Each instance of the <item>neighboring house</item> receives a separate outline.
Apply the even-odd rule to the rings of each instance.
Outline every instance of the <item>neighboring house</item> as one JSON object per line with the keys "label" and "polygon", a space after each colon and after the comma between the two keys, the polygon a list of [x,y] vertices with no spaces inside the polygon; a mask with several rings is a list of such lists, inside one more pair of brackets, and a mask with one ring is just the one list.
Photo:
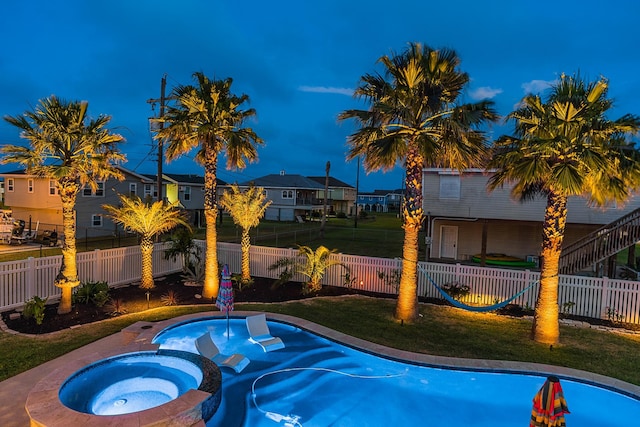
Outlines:
{"label": "neighboring house", "polygon": [[[39,233],[45,230],[53,230],[60,231],[62,224],[62,215],[61,202],[57,190],[56,180],[27,175],[23,169],[0,174],[5,180],[6,187],[5,200],[6,205],[11,208],[13,217],[17,220],[23,220],[35,228],[38,223]],[[101,205],[108,204],[115,205],[119,204],[118,194],[137,195],[144,198],[144,191],[151,185],[151,192],[154,184],[149,178],[119,166],[125,177],[123,181],[112,179],[98,182],[98,186],[95,191],[88,187],[82,188],[77,196],[76,205],[76,233],[79,238],[101,236],[114,234],[117,230],[116,226],[107,216]]]}
{"label": "neighboring house", "polygon": [[[356,191],[354,187],[330,176],[329,175],[327,205],[327,215],[335,215],[339,213],[342,213],[346,215],[352,215],[354,212],[356,196]],[[322,190],[317,193],[317,197],[324,206],[324,190],[326,177],[322,176],[310,176],[308,178],[318,183],[322,186]]]}
{"label": "neighboring house", "polygon": [[[423,207],[426,218],[425,225],[427,248],[427,257],[439,259],[468,260],[473,256],[482,252],[483,240],[487,253],[497,253],[536,260],[541,248],[541,237],[546,201],[542,196],[532,201],[520,202],[510,196],[511,187],[506,186],[491,192],[486,187],[491,174],[479,169],[466,170],[462,174],[446,169],[428,168],[423,170]],[[618,205],[602,208],[590,206],[586,198],[570,197],[568,203],[568,215],[564,242],[565,246],[640,207],[640,198],[632,197],[624,206]]]}
{"label": "neighboring house", "polygon": [[396,190],[377,190],[377,189],[372,192],[359,192],[357,201],[358,211],[373,212],[399,212],[403,201],[404,191],[400,189]]}
{"label": "neighboring house", "polygon": [[[205,227],[204,204],[204,177],[192,174],[185,174],[163,173],[163,183],[162,181],[164,199],[169,203],[176,204],[187,212],[190,223],[197,227]],[[144,174],[148,178],[154,182],[149,185],[150,189],[145,186],[145,195],[150,195],[157,200],[156,182],[156,175]],[[224,181],[217,179],[217,194],[219,199],[227,185]]]}
{"label": "neighboring house", "polygon": [[241,187],[247,187],[251,185],[264,188],[268,200],[272,200],[272,204],[266,209],[264,220],[283,221],[295,221],[298,216],[303,218],[308,216],[312,216],[313,211],[322,213],[323,209],[323,200],[318,199],[318,191],[324,191],[324,186],[309,178],[297,174],[288,175],[283,171],[278,174],[271,174],[249,181],[238,184]]}

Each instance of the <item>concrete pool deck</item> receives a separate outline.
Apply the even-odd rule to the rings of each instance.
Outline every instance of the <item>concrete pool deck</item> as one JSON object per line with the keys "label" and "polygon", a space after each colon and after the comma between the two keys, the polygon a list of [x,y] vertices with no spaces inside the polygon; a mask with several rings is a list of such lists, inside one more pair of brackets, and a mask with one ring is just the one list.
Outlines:
{"label": "concrete pool deck", "polygon": [[[30,426],[30,420],[25,408],[27,398],[34,387],[44,378],[56,371],[61,371],[80,360],[87,364],[111,355],[153,348],[149,341],[162,329],[177,322],[205,317],[224,317],[219,311],[192,314],[155,323],[141,322],[132,325],[121,332],[111,335],[23,373],[19,374],[0,383],[0,404],[3,409],[0,413],[0,425],[5,427],[22,426]],[[640,387],[618,380],[589,372],[555,366],[521,362],[469,359],[462,359],[413,353],[390,348],[345,335],[311,322],[285,315],[267,313],[267,318],[295,325],[301,328],[360,349],[396,359],[407,360],[422,364],[465,369],[494,370],[502,372],[533,373],[575,378],[590,383],[599,384],[611,389],[618,390],[640,400]],[[233,313],[232,318],[240,318],[257,313],[239,311]],[[72,420],[66,419],[66,425],[75,425]]]}

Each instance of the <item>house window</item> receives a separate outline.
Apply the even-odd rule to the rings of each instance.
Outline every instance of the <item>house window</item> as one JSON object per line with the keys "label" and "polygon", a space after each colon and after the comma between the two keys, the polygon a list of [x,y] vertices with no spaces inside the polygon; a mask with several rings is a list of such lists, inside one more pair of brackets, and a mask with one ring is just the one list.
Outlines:
{"label": "house window", "polygon": [[282,198],[285,199],[292,199],[293,197],[293,191],[291,190],[283,190],[282,193]]}
{"label": "house window", "polygon": [[98,214],[93,214],[92,217],[92,226],[95,227],[102,227],[103,223],[103,220],[102,215]]}
{"label": "house window", "polygon": [[184,189],[184,200],[187,201],[191,200],[191,187],[189,186],[185,186]]}
{"label": "house window", "polygon": [[14,179],[12,178],[8,178],[7,181],[7,191],[13,192],[14,190]]}
{"label": "house window", "polygon": [[34,191],[34,180],[32,179],[28,179],[28,186],[27,184],[28,189],[28,193],[33,193]]}
{"label": "house window", "polygon": [[439,195],[439,199],[447,199],[460,200],[460,175],[439,175],[440,184]]}
{"label": "house window", "polygon": [[132,197],[137,195],[137,184],[135,183],[129,183],[129,196],[131,196]]}
{"label": "house window", "polygon": [[49,180],[49,194],[52,195],[56,195],[57,193],[57,181],[55,180]]}
{"label": "house window", "polygon": [[145,184],[144,189],[144,197],[145,199],[152,196],[153,193],[154,195],[154,187],[150,184]]}
{"label": "house window", "polygon": [[104,182],[99,180],[96,184],[96,189],[94,190],[89,186],[85,186],[83,189],[83,197],[104,197]]}

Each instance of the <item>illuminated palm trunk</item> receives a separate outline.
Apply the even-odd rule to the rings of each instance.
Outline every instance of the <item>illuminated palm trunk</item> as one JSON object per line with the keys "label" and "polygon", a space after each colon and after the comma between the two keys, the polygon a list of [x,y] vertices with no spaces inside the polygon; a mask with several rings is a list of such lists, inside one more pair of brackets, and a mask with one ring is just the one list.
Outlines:
{"label": "illuminated palm trunk", "polygon": [[203,298],[213,299],[217,297],[219,286],[217,248],[217,232],[216,228],[218,211],[216,190],[217,186],[216,179],[217,157],[216,151],[210,148],[210,144],[206,144],[205,150],[206,154],[205,162],[204,203],[204,210],[206,225],[206,230],[205,269],[205,273],[203,293]]}
{"label": "illuminated palm trunk", "polygon": [[142,266],[141,277],[141,281],[140,288],[147,289],[151,289],[155,287],[154,283],[153,274],[152,254],[153,250],[153,239],[149,236],[142,236],[140,245],[141,251],[141,262]]}
{"label": "illuminated palm trunk", "polygon": [[423,160],[415,144],[411,142],[406,160],[406,193],[403,209],[403,223],[404,235],[402,269],[395,315],[396,319],[405,322],[413,322],[418,316],[417,279],[417,272],[419,232],[423,219],[422,196],[422,174]]}
{"label": "illuminated palm trunk", "polygon": [[78,190],[78,186],[74,181],[66,182],[64,180],[59,183],[58,190],[60,195],[62,206],[62,217],[64,239],[62,249],[61,249],[63,258],[59,273],[56,277],[54,284],[61,289],[61,297],[58,309],[58,314],[65,314],[71,312],[72,294],[72,289],[79,285],[76,257],[76,239],[75,208],[76,195]]}
{"label": "illuminated palm trunk", "polygon": [[243,281],[251,279],[250,272],[250,236],[248,228],[243,228],[242,232],[241,245],[241,257],[242,279]]}
{"label": "illuminated palm trunk", "polygon": [[559,343],[559,322],[558,285],[559,261],[565,229],[567,213],[567,197],[552,193],[548,196],[543,227],[543,236],[541,256],[542,260],[540,286],[535,309],[532,331],[532,339],[538,342],[552,345]]}

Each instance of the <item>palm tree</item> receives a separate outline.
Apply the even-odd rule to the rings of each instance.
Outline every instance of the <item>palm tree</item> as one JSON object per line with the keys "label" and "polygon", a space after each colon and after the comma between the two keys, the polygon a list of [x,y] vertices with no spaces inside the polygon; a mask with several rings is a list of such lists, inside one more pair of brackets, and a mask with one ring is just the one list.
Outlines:
{"label": "palm tree", "polygon": [[138,197],[131,197],[124,195],[119,195],[121,206],[103,205],[104,209],[108,212],[115,223],[120,224],[124,227],[133,231],[139,233],[142,263],[140,288],[147,289],[154,288],[152,255],[154,246],[154,236],[166,232],[180,225],[188,228],[189,226],[182,212],[170,205],[165,205],[163,201],[158,201],[151,203],[144,202]]}
{"label": "palm tree", "polygon": [[220,205],[229,212],[233,219],[234,223],[238,225],[242,230],[241,242],[242,260],[241,264],[242,268],[241,280],[246,283],[251,280],[249,250],[250,252],[250,229],[259,225],[260,220],[264,215],[268,207],[271,205],[272,201],[268,200],[263,188],[259,187],[251,186],[244,191],[240,190],[239,185],[231,185],[230,191],[225,191],[220,200]]}
{"label": "palm tree", "polygon": [[543,226],[541,256],[542,260],[540,286],[535,309],[532,336],[535,341],[552,345],[559,342],[558,271],[567,215],[567,201],[570,196],[587,197],[593,204],[602,206],[612,201],[623,201],[629,197],[629,189],[638,187],[640,167],[637,154],[626,144],[621,144],[621,137],[638,131],[640,124],[639,117],[627,115],[613,121],[606,119],[605,114],[613,104],[607,97],[608,82],[604,78],[586,83],[579,75],[563,76],[551,88],[546,99],[531,94],[524,97],[519,108],[507,115],[515,124],[515,136],[503,136],[496,143],[494,156],[489,166],[496,169],[488,184],[492,190],[506,183],[513,183],[512,195],[525,201],[539,195],[547,198]]}
{"label": "palm tree", "polygon": [[255,115],[255,109],[244,109],[239,108],[250,99],[246,94],[238,96],[231,93],[232,79],[211,80],[201,73],[197,71],[194,75],[197,85],[177,86],[173,91],[173,96],[177,101],[177,105],[168,107],[165,115],[157,120],[167,125],[156,133],[155,138],[168,140],[166,156],[169,161],[198,148],[196,161],[203,165],[205,170],[204,197],[204,209],[206,224],[205,278],[203,293],[204,298],[216,298],[219,286],[217,251],[217,237],[216,224],[218,212],[217,200],[217,171],[219,155],[224,152],[227,168],[245,168],[246,160],[252,161],[258,158],[256,146],[264,143],[250,127],[243,127],[245,120]]}
{"label": "palm tree", "polygon": [[61,288],[62,293],[58,313],[63,314],[71,311],[72,288],[79,284],[76,260],[76,238],[75,207],[77,194],[85,185],[97,190],[98,182],[112,177],[120,180],[124,177],[115,164],[125,160],[125,156],[118,150],[117,143],[124,141],[123,137],[110,131],[106,128],[111,118],[105,114],[91,120],[87,115],[88,102],[72,101],[68,102],[53,96],[39,102],[34,111],[27,111],[21,116],[5,116],[5,120],[21,130],[21,137],[29,141],[29,147],[13,145],[5,145],[0,150],[4,154],[1,163],[18,163],[25,166],[27,173],[40,177],[56,180],[56,188],[61,200],[64,239],[62,250],[63,258],[60,271],[55,280],[55,285]]}
{"label": "palm tree", "polygon": [[268,267],[269,270],[281,270],[279,279],[275,282],[279,284],[290,280],[296,272],[308,278],[303,289],[303,293],[311,293],[319,291],[322,286],[321,281],[328,268],[336,265],[340,265],[348,271],[347,267],[337,259],[331,257],[332,254],[336,253],[336,249],[330,250],[324,246],[319,246],[315,251],[311,248],[307,246],[299,246],[298,255],[304,257],[304,262],[300,262],[297,258],[284,258],[280,259]]}
{"label": "palm tree", "polygon": [[368,110],[349,110],[340,114],[339,120],[355,118],[360,128],[348,138],[349,149],[348,160],[362,155],[366,171],[389,170],[401,161],[405,169],[406,198],[402,208],[404,235],[402,270],[395,316],[397,320],[412,322],[418,316],[417,293],[418,234],[424,219],[422,200],[422,169],[427,166],[438,166],[461,169],[478,164],[485,150],[485,136],[476,126],[498,119],[490,101],[459,105],[458,99],[469,80],[469,76],[458,69],[460,60],[454,51],[447,49],[437,50],[412,42],[405,51],[397,55],[380,57],[379,61],[384,67],[384,74],[366,74],[361,79],[361,85],[355,90],[355,96],[368,102],[370,106]]}

